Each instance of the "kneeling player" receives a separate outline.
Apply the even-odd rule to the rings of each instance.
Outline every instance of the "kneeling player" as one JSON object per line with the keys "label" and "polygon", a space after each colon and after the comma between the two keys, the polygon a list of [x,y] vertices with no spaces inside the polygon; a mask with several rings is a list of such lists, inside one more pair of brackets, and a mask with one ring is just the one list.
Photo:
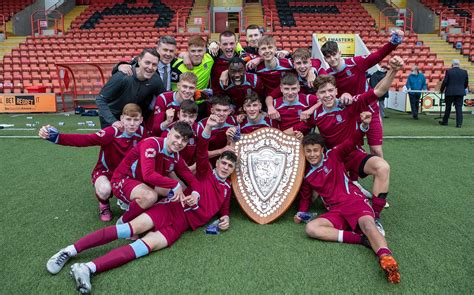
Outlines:
{"label": "kneeling player", "polygon": [[379,258],[379,264],[385,272],[390,283],[400,283],[400,275],[397,262],[395,261],[384,237],[378,230],[375,224],[374,211],[358,187],[352,184],[347,177],[343,160],[354,148],[356,142],[350,139],[324,153],[325,142],[322,136],[316,133],[310,133],[303,138],[303,146],[305,157],[310,165],[307,169],[302,187],[300,191],[302,201],[310,199],[313,190],[319,194],[328,212],[319,216],[314,220],[309,222],[306,226],[306,232],[310,237],[326,241],[335,241],[354,244],[363,244],[372,248]]}
{"label": "kneeling player", "polygon": [[144,137],[144,129],[140,125],[143,120],[141,108],[136,104],[131,103],[126,105],[123,109],[120,121],[124,127],[123,132],[112,126],[107,127],[94,134],[63,134],[56,131],[54,127],[47,125],[42,127],[39,132],[39,136],[54,143],[62,145],[80,147],[97,146],[101,146],[98,160],[92,172],[91,179],[94,186],[97,199],[99,202],[99,212],[100,220],[105,221],[111,221],[112,215],[109,204],[109,199],[112,194],[112,190],[110,181],[114,171],[126,154],[130,150]]}
{"label": "kneeling player", "polygon": [[230,182],[228,178],[234,170],[237,158],[234,153],[227,151],[220,156],[214,169],[210,166],[208,156],[208,148],[211,129],[217,125],[216,116],[211,115],[208,120],[198,144],[197,175],[192,181],[191,186],[193,190],[188,196],[182,198],[177,202],[160,202],[130,222],[104,228],[83,237],[73,244],[62,249],[47,261],[47,270],[53,274],[57,274],[70,258],[85,250],[112,242],[118,239],[128,238],[135,234],[140,234],[149,231],[145,236],[129,245],[122,246],[111,251],[104,255],[86,263],[77,263],[71,266],[71,274],[76,281],[77,289],[82,293],[90,293],[92,288],[90,280],[91,275],[106,271],[117,267],[155,251],[170,247],[189,227],[193,230],[205,224],[216,214],[220,216],[218,226],[221,230],[227,230],[230,225],[229,213],[230,203]]}

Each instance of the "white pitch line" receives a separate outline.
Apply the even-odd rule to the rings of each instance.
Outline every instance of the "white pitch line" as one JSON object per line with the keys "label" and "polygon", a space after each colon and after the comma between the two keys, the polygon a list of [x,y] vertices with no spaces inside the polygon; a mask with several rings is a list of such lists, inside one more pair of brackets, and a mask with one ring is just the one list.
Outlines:
{"label": "white pitch line", "polygon": [[9,138],[13,139],[24,138],[33,138],[40,139],[40,137],[38,136],[18,136],[14,135],[12,136],[0,136],[0,138]]}
{"label": "white pitch line", "polygon": [[77,129],[75,130],[82,131],[98,131],[101,129]]}
{"label": "white pitch line", "polygon": [[31,131],[36,129],[33,128],[5,128],[1,130],[7,130],[22,131]]}

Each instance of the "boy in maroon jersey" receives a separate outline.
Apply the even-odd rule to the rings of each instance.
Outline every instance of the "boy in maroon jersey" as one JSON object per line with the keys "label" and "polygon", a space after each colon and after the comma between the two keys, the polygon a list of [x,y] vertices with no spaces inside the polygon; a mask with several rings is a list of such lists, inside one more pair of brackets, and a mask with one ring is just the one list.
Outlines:
{"label": "boy in maroon jersey", "polygon": [[92,288],[90,278],[92,274],[97,274],[122,265],[148,254],[152,251],[156,251],[169,247],[189,228],[193,230],[205,224],[216,214],[220,216],[218,225],[219,229],[225,231],[230,227],[230,182],[228,178],[234,170],[237,159],[235,154],[228,151],[222,154],[217,162],[215,170],[210,166],[207,152],[211,130],[219,123],[215,115],[210,115],[198,143],[197,176],[192,180],[191,187],[187,189],[188,195],[175,202],[160,202],[133,220],[127,223],[106,227],[83,237],[73,244],[62,249],[47,261],[47,270],[52,274],[57,274],[70,258],[85,250],[112,242],[117,239],[128,238],[135,234],[146,233],[142,238],[128,245],[119,247],[98,258],[86,263],[77,263],[71,266],[71,274],[76,282],[77,290],[83,293],[90,293]]}
{"label": "boy in maroon jersey", "polygon": [[119,220],[119,222],[128,222],[155,204],[159,196],[168,196],[168,199],[175,200],[183,196],[183,189],[178,180],[170,178],[169,175],[174,171],[184,182],[188,183],[194,177],[179,153],[187,144],[189,140],[193,135],[193,131],[190,125],[184,122],[177,122],[165,138],[150,137],[141,142],[129,152],[114,172],[111,182],[114,195],[124,203],[129,205],[128,209]]}
{"label": "boy in maroon jersey", "polygon": [[110,221],[112,218],[112,213],[110,209],[109,200],[112,194],[112,190],[110,181],[114,171],[126,154],[130,150],[144,137],[144,128],[140,125],[143,119],[141,109],[137,104],[129,103],[124,106],[120,120],[124,127],[123,132],[112,126],[107,127],[94,134],[65,134],[53,131],[55,128],[49,125],[43,126],[39,131],[39,137],[60,145],[81,147],[96,146],[100,146],[99,158],[91,174],[91,180],[95,190],[95,194],[99,203],[99,216],[101,221]]}
{"label": "boy in maroon jersey", "polygon": [[161,137],[166,137],[171,130],[174,125],[178,122],[183,122],[187,123],[192,127],[193,133],[193,137],[189,138],[188,143],[184,149],[179,152],[182,157],[192,172],[196,171],[195,170],[195,165],[197,141],[197,125],[196,121],[198,114],[198,107],[196,103],[192,100],[186,100],[181,103],[178,113],[178,121],[174,121],[174,115],[175,111],[171,108],[166,111],[167,116],[167,120],[162,123],[163,128],[167,128],[161,133]]}
{"label": "boy in maroon jersey", "polygon": [[178,111],[181,104],[184,100],[192,100],[194,97],[196,89],[197,77],[194,73],[190,72],[185,72],[180,75],[177,85],[178,90],[176,91],[166,92],[156,97],[154,104],[154,112],[150,119],[149,124],[151,128],[150,134],[153,136],[160,136],[161,132],[167,128],[161,124],[166,120],[166,111],[170,108]]}
{"label": "boy in maroon jersey", "polygon": [[220,87],[220,91],[213,93],[216,94],[223,93],[230,97],[232,101],[234,107],[235,113],[242,113],[243,99],[251,92],[256,92],[259,96],[263,97],[264,87],[262,81],[258,78],[256,74],[252,73],[247,73],[245,70],[245,63],[242,59],[238,58],[233,58],[229,63],[228,72],[229,82],[228,86],[224,86],[221,82]]}
{"label": "boy in maroon jersey", "polygon": [[[379,264],[386,274],[389,283],[400,283],[400,276],[398,265],[391,252],[384,237],[378,230],[375,224],[373,210],[359,188],[351,183],[346,174],[344,160],[354,149],[357,143],[363,135],[356,133],[354,138],[350,138],[324,153],[325,142],[322,136],[316,133],[310,133],[303,138],[303,148],[306,160],[310,164],[306,171],[303,184],[300,190],[301,200],[299,211],[307,211],[313,190],[319,194],[328,212],[321,215],[306,225],[306,232],[309,237],[325,241],[329,241],[354,244],[362,244],[373,249],[379,258]],[[361,114],[363,125],[370,123],[371,114]],[[295,221],[299,221],[295,215]]]}
{"label": "boy in maroon jersey", "polygon": [[[248,134],[258,129],[268,127],[279,128],[278,122],[269,118],[265,114],[261,112],[262,106],[259,97],[255,92],[252,92],[246,96],[243,103],[243,107],[245,114],[242,120],[239,124],[241,134]],[[232,138],[236,135],[237,127],[230,127],[226,133],[228,138]]]}
{"label": "boy in maroon jersey", "polygon": [[[321,48],[325,61],[329,64],[330,68],[326,70],[328,74],[335,77],[339,93],[349,93],[353,95],[361,94],[367,91],[369,87],[366,78],[366,71],[381,61],[401,44],[401,41],[404,35],[404,31],[398,30],[393,33],[390,41],[377,51],[365,56],[358,56],[347,58],[343,58],[336,42],[332,41],[326,42]],[[379,107],[377,101],[367,106],[367,110],[371,111],[374,115],[370,130],[367,135],[368,141],[372,154],[383,157],[382,142],[383,144],[383,130],[379,113]]]}
{"label": "boy in maroon jersey", "polygon": [[[354,133],[358,130],[359,126],[358,122],[360,113],[366,110],[368,105],[377,100],[387,92],[395,77],[396,73],[403,65],[403,61],[400,57],[396,56],[389,60],[390,69],[382,80],[374,88],[362,94],[354,96],[352,104],[346,107],[338,105],[336,97],[337,93],[335,78],[332,76],[320,76],[315,81],[314,86],[317,90],[318,97],[322,104],[316,110],[310,120],[310,124],[317,126],[319,131],[323,137],[327,148],[330,149],[343,142],[348,138],[352,138]],[[371,155],[367,155],[361,148],[356,148],[345,158],[346,169],[350,172],[352,180],[369,175],[373,175],[374,179],[372,191],[373,195],[372,200],[377,223],[382,233],[383,230],[379,222],[380,214],[386,203],[386,199],[388,194],[389,182],[390,166],[383,158]],[[359,145],[363,144],[361,139]]]}
{"label": "boy in maroon jersey", "polygon": [[295,74],[291,73],[287,73],[281,80],[280,87],[283,96],[273,101],[271,106],[268,105],[269,111],[272,106],[279,115],[280,119],[279,125],[281,130],[290,134],[294,132],[298,131],[304,134],[308,133],[312,127],[312,126],[305,121],[301,121],[300,118],[301,113],[307,110],[317,103],[318,99],[315,95],[309,94],[304,94],[300,93],[300,85]]}
{"label": "boy in maroon jersey", "polygon": [[[226,151],[233,151],[233,149],[228,143],[226,132],[229,127],[234,127],[238,125],[238,124],[234,117],[230,116],[232,111],[231,106],[231,101],[229,97],[224,95],[215,95],[211,100],[211,114],[215,115],[217,116],[218,124],[212,128],[211,136],[210,141],[210,148],[213,150],[209,150],[209,157],[213,165],[215,164],[216,158]],[[205,118],[198,123],[198,135],[200,135],[207,123],[208,118]]]}

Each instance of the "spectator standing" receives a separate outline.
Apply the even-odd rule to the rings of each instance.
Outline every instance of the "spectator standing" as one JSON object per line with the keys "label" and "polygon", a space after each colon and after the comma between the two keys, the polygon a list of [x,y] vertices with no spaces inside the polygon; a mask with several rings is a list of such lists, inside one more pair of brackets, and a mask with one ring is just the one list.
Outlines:
{"label": "spectator standing", "polygon": [[427,86],[425,76],[419,70],[418,66],[414,65],[412,68],[412,71],[408,77],[405,87],[407,88],[410,100],[411,111],[413,119],[418,120],[419,105],[421,94],[420,92],[410,92],[410,90],[427,90]]}
{"label": "spectator standing", "polygon": [[448,125],[448,122],[451,110],[451,105],[454,104],[456,112],[456,128],[461,128],[463,119],[462,112],[463,97],[468,93],[468,75],[467,71],[460,68],[460,64],[459,60],[455,59],[452,62],[452,69],[447,70],[443,81],[440,90],[441,93],[445,92],[445,101],[446,105],[443,120],[438,122],[441,125]]}

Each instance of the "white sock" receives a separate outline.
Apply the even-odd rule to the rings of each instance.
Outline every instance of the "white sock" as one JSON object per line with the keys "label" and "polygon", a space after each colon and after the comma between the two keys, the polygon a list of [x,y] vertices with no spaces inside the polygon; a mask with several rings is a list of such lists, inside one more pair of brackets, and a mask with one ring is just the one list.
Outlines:
{"label": "white sock", "polygon": [[344,232],[343,230],[339,230],[338,233],[338,241],[339,243],[343,243],[343,232]]}
{"label": "white sock", "polygon": [[70,256],[74,257],[75,256],[77,255],[77,251],[75,247],[73,246],[75,245],[70,245],[66,247],[65,250],[69,255]]}
{"label": "white sock", "polygon": [[92,262],[88,262],[84,264],[90,269],[91,273],[95,273],[96,271],[96,265]]}

